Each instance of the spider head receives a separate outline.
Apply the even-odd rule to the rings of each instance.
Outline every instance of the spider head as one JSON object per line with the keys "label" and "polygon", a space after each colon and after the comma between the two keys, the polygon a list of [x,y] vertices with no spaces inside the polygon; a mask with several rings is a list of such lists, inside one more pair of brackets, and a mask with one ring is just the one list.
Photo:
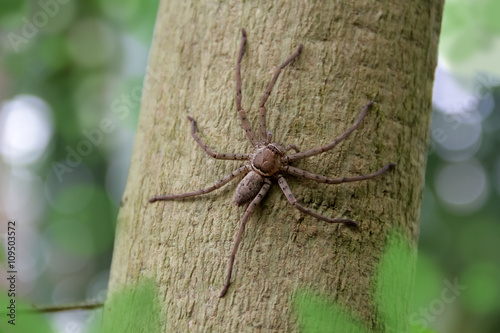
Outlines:
{"label": "spider head", "polygon": [[270,176],[274,174],[279,171],[281,164],[281,159],[285,152],[284,148],[274,143],[270,143],[257,149],[252,159],[251,164],[253,170],[263,176]]}

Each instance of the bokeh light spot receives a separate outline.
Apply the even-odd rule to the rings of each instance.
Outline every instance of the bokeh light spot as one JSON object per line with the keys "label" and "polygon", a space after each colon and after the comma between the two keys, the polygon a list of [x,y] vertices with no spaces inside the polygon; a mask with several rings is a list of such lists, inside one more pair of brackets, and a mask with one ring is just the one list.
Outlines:
{"label": "bokeh light spot", "polygon": [[436,192],[439,198],[453,211],[459,213],[470,213],[480,208],[484,203],[487,197],[487,183],[485,171],[481,165],[473,160],[466,162],[446,165],[438,172],[435,180]]}
{"label": "bokeh light spot", "polygon": [[49,108],[45,101],[37,97],[29,95],[19,95],[14,99],[4,104],[0,110],[0,153],[9,164],[16,166],[30,164],[38,160],[44,152],[51,138],[53,130]]}
{"label": "bokeh light spot", "polygon": [[432,126],[432,132],[433,138],[439,145],[448,150],[458,151],[459,150],[464,150],[476,144],[480,140],[482,127],[480,122],[475,122],[471,123],[465,122],[465,118],[461,114],[449,115],[437,112],[433,117]]}

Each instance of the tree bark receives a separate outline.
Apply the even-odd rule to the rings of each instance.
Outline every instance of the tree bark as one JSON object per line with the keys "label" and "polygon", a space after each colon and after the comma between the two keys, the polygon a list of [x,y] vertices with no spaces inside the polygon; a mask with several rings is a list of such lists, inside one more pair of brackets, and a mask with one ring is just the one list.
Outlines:
{"label": "tree bark", "polygon": [[[163,332],[188,332],[297,331],[301,324],[295,300],[301,290],[317,295],[351,313],[367,331],[389,331],[374,297],[378,265],[391,230],[396,230],[415,249],[425,166],[433,84],[443,0],[411,1],[316,1],[300,2],[278,1],[173,1],[161,1],[144,89],[141,113],[127,186],[119,216],[108,296],[104,312],[104,326],[112,327],[122,309],[113,302],[125,290],[133,290],[143,280],[152,281],[153,313],[155,330]],[[324,215],[350,218],[360,223],[358,228],[328,224],[301,213],[291,206],[275,182],[261,205],[250,217],[236,260],[231,287],[224,298],[218,297],[224,281],[228,256],[245,207],[234,207],[231,199],[238,180],[210,194],[180,201],[148,203],[150,197],[161,194],[177,194],[208,187],[244,163],[236,161],[221,161],[210,158],[191,138],[188,114],[196,119],[200,136],[215,152],[249,153],[253,151],[240,125],[235,106],[235,64],[243,26],[247,31],[248,39],[242,63],[243,106],[256,132],[258,103],[277,66],[304,43],[303,54],[283,71],[267,103],[267,123],[275,141],[285,145],[294,143],[304,150],[326,144],[345,131],[357,118],[366,103],[375,99],[375,104],[358,130],[331,152],[296,162],[294,166],[331,177],[370,174],[390,162],[398,162],[397,169],[373,180],[337,185],[321,185],[287,177],[291,188],[300,203]],[[136,309],[121,315],[122,320],[136,320],[145,314]],[[409,301],[408,293],[396,305],[407,309]]]}

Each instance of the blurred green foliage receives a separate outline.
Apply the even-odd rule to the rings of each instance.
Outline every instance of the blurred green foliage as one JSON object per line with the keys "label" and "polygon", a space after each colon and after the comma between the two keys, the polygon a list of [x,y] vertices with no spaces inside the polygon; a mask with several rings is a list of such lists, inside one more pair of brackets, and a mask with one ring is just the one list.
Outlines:
{"label": "blurred green foliage", "polygon": [[[49,319],[46,315],[28,311],[32,308],[30,303],[22,301],[19,297],[16,297],[15,301],[15,318],[12,318],[7,315],[7,310],[3,311],[2,320],[0,320],[0,332],[5,333],[26,333],[30,332],[45,333],[53,333],[54,331]],[[0,292],[0,304],[5,307],[10,306],[10,299],[5,292]],[[14,320],[12,325],[7,321]]]}
{"label": "blurred green foliage", "polygon": [[397,333],[408,331],[409,323],[406,319],[409,313],[409,308],[405,305],[411,296],[414,271],[413,263],[415,262],[415,251],[411,248],[409,240],[405,239],[398,231],[392,230],[388,236],[384,251],[377,269],[377,278],[375,296],[377,307],[385,324],[384,331]]}
{"label": "blurred green foliage", "polygon": [[129,332],[162,332],[164,327],[168,327],[165,323],[158,297],[159,294],[154,279],[148,279],[144,278],[133,285],[125,287],[121,290],[117,291],[107,300],[104,319],[102,325],[101,330],[96,332],[116,333]]}
{"label": "blurred green foliage", "polygon": [[497,38],[500,31],[500,20],[497,19],[500,12],[500,2],[496,0],[480,0],[476,1],[460,0],[449,0],[445,2],[445,13],[442,24],[442,35],[440,47],[441,56],[452,62],[459,62],[468,58],[480,51],[486,50],[491,47]]}
{"label": "blurred green foliage", "polygon": [[361,321],[340,305],[309,292],[304,291],[297,293],[294,306],[300,323],[301,332],[308,333],[334,332],[355,333],[363,333],[367,331]]}
{"label": "blurred green foliage", "polygon": [[[117,0],[66,1],[52,0],[0,0],[0,100],[6,101],[22,94],[38,96],[50,106],[54,131],[50,145],[39,160],[23,167],[42,179],[36,190],[44,204],[44,210],[30,223],[36,226],[40,241],[24,246],[23,250],[32,252],[32,256],[38,260],[36,264],[38,277],[32,286],[18,286],[22,290],[31,290],[30,301],[37,304],[61,303],[55,290],[67,286],[63,281],[72,281],[73,293],[61,301],[80,301],[95,298],[95,291],[107,287],[102,283],[93,287],[95,277],[109,270],[119,201],[126,179],[133,135],[138,121],[139,102],[127,105],[127,114],[123,118],[112,111],[112,105],[142,85],[159,1]],[[48,332],[53,330],[40,321],[35,328],[23,328],[19,332]],[[109,133],[101,131],[103,118],[109,119]],[[55,164],[64,166],[64,172],[58,175],[55,169]],[[23,319],[27,323],[35,323],[38,317],[32,315],[33,320]]]}
{"label": "blurred green foliage", "polygon": [[114,207],[105,190],[96,186],[90,185],[76,185],[69,188],[61,193],[56,199],[54,203],[53,209],[48,219],[49,223],[47,236],[60,246],[62,250],[67,251],[86,256],[96,255],[109,250],[112,246],[114,234],[114,222],[116,219],[116,207]]}

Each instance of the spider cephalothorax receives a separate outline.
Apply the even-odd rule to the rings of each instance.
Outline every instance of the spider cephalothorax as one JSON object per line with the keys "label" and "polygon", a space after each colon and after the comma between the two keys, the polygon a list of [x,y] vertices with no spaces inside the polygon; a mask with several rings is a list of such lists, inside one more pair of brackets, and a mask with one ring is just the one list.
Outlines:
{"label": "spider cephalothorax", "polygon": [[278,172],[282,163],[282,157],[284,156],[285,152],[284,148],[275,143],[271,143],[257,149],[251,160],[251,165],[253,170],[259,174],[263,176],[271,176]]}
{"label": "spider cephalothorax", "polygon": [[[374,102],[372,101],[365,105],[361,114],[353,125],[329,144],[301,152],[297,146],[291,144],[284,148],[276,143],[271,143],[272,135],[266,128],[266,109],[265,104],[275,84],[282,69],[302,52],[302,43],[295,53],[284,62],[275,72],[259,104],[259,130],[256,136],[241,104],[241,76],[240,69],[246,37],[246,32],[242,28],[242,38],[236,64],[236,106],[242,127],[254,149],[254,153],[215,153],[198,137],[195,119],[188,117],[191,123],[191,133],[195,141],[204,149],[207,154],[216,159],[229,160],[247,160],[247,163],[219,181],[212,186],[201,190],[175,195],[155,196],[148,201],[152,202],[163,200],[172,200],[204,194],[214,191],[238,176],[246,175],[237,186],[233,198],[233,203],[238,206],[250,202],[242,218],[239,230],[236,234],[230,258],[224,287],[219,297],[224,296],[229,286],[236,253],[244,231],[245,226],[249,216],[267,193],[271,185],[273,179],[277,181],[286,198],[295,208],[320,220],[330,223],[344,223],[352,225],[358,225],[353,220],[344,218],[331,218],[314,212],[298,203],[290,189],[284,177],[285,174],[321,183],[334,184],[364,180],[374,178],[394,167],[396,163],[389,163],[377,171],[371,174],[351,177],[331,178],[311,173],[291,166],[290,162],[323,153],[330,150],[351,134],[359,125]],[[294,149],[295,153],[287,155],[287,151]]]}

